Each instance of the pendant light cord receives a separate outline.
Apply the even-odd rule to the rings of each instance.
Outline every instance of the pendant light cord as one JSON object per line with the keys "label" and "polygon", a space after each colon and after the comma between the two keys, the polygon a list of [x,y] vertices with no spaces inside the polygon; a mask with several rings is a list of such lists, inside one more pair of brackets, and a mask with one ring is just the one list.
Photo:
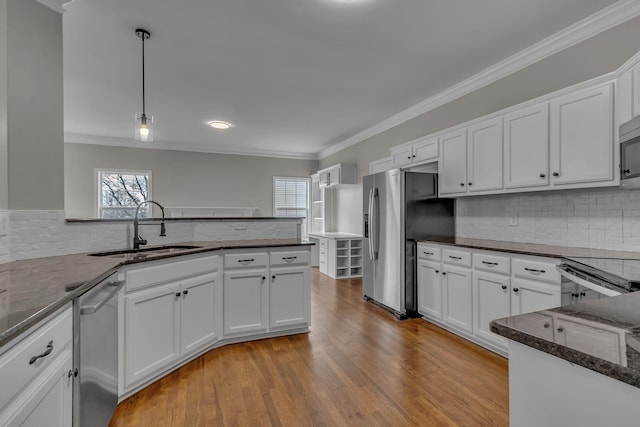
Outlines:
{"label": "pendant light cord", "polygon": [[142,42],[142,111],[143,117],[147,118],[146,117],[145,110],[145,46],[144,48],[145,40],[145,36],[143,33],[141,38]]}

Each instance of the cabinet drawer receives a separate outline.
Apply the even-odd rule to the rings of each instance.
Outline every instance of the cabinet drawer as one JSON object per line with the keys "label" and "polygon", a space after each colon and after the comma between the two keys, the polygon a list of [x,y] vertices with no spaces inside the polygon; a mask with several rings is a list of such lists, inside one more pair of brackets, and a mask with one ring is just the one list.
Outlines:
{"label": "cabinet drawer", "polygon": [[305,265],[309,263],[309,251],[285,251],[281,252],[270,252],[270,265],[273,266],[300,265]]}
{"label": "cabinet drawer", "polygon": [[518,259],[513,259],[512,264],[513,272],[515,276],[532,279],[533,280],[543,281],[560,284],[560,275],[556,268],[556,264],[552,263],[541,262]]}
{"label": "cabinet drawer", "polygon": [[265,252],[258,253],[247,253],[225,254],[224,257],[224,269],[233,268],[247,268],[266,267],[268,262],[268,254]]}
{"label": "cabinet drawer", "polygon": [[195,258],[179,261],[176,258],[165,260],[163,264],[157,264],[145,267],[137,268],[127,271],[126,282],[126,291],[133,291],[148,286],[175,280],[185,277],[217,271],[219,264],[219,255]]}
{"label": "cabinet drawer", "polygon": [[442,252],[441,248],[420,244],[417,245],[418,254],[418,258],[423,259],[427,259],[437,261],[441,261]]}
{"label": "cabinet drawer", "polygon": [[488,271],[497,273],[506,274],[506,275],[510,274],[510,259],[506,257],[497,256],[485,254],[481,254],[473,253],[473,267],[476,269]]}
{"label": "cabinet drawer", "polygon": [[471,255],[469,252],[457,251],[458,250],[442,249],[442,261],[445,263],[463,266],[467,267],[471,267]]}
{"label": "cabinet drawer", "polygon": [[[72,337],[72,310],[70,306],[61,313],[50,319],[42,326],[33,332],[23,340],[10,349],[0,357],[0,384],[4,384],[0,389],[0,408],[4,408],[9,401],[16,395],[65,350],[70,352]],[[31,360],[36,356],[44,354],[48,349],[48,343],[52,343],[51,352],[47,355],[36,359],[30,364]]]}
{"label": "cabinet drawer", "polygon": [[326,250],[327,246],[327,239],[322,238],[320,239],[319,240],[319,247]]}

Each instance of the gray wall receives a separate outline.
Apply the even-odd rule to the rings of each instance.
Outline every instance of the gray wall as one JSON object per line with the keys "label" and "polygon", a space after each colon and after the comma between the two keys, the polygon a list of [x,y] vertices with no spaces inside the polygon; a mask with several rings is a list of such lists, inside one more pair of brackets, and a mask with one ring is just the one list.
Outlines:
{"label": "gray wall", "polygon": [[[4,88],[0,89],[0,102],[7,103],[0,110],[0,122],[6,110],[7,143],[3,144],[0,136],[0,160],[3,164],[0,174],[8,184],[6,190],[0,190],[0,209],[6,198],[6,208],[14,210],[64,209],[63,79],[62,18],[60,14],[33,0],[6,0],[6,38],[6,67],[0,63],[6,71],[6,95],[2,97]],[[0,124],[0,135],[3,129]]]}
{"label": "gray wall", "polygon": [[8,146],[7,123],[7,80],[6,76],[7,64],[7,9],[6,0],[0,0],[0,210],[8,210]]}
{"label": "gray wall", "polygon": [[[553,55],[482,88],[392,128],[320,161],[320,169],[341,162],[357,163],[359,183],[362,176],[368,174],[370,162],[389,156],[388,148],[453,126],[592,78],[614,71],[640,49],[640,18],[635,18],[627,22]],[[352,186],[336,189],[334,208],[334,224],[337,231],[361,233],[362,194],[361,189]]]}
{"label": "gray wall", "polygon": [[152,171],[152,195],[155,200],[166,206],[213,207],[233,207],[242,206],[259,208],[258,216],[272,216],[272,176],[308,177],[317,170],[317,161],[201,153],[181,151],[144,149],[66,143],[64,148],[65,160],[65,209],[67,218],[94,217],[96,200],[95,169],[131,169]]}

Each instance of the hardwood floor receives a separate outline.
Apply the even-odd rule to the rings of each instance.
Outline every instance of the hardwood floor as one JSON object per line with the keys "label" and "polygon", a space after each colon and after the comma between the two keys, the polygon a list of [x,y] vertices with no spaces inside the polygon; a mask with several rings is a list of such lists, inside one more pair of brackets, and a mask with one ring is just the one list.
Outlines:
{"label": "hardwood floor", "polygon": [[419,319],[400,321],[382,309],[362,299],[361,280],[333,280],[313,270],[312,333],[231,345],[211,351],[143,390],[120,404],[109,427],[164,426],[396,426],[508,425],[508,393],[507,360]]}

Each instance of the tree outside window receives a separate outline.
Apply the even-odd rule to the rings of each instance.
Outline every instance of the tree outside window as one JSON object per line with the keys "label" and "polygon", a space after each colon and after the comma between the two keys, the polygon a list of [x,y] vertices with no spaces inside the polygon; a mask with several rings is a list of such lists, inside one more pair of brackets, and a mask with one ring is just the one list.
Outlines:
{"label": "tree outside window", "polygon": [[[98,190],[98,217],[103,218],[115,219],[124,218],[133,218],[138,204],[146,200],[150,200],[151,194],[151,171],[115,171],[97,170]],[[150,216],[150,208],[147,203],[140,208],[139,217],[144,218]]]}

